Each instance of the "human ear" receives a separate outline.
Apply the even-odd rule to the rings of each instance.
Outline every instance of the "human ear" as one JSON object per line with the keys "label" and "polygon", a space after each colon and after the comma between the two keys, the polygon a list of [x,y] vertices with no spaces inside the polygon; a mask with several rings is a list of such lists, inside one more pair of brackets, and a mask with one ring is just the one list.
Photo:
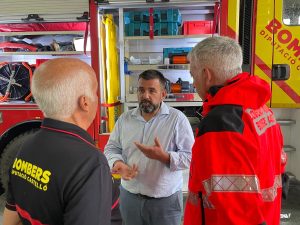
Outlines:
{"label": "human ear", "polygon": [[211,71],[209,69],[205,68],[203,70],[203,74],[205,77],[205,83],[207,87],[211,87],[213,84],[213,75]]}
{"label": "human ear", "polygon": [[84,111],[88,111],[89,105],[89,104],[88,100],[86,96],[83,95],[79,97],[78,101],[78,105],[80,109]]}

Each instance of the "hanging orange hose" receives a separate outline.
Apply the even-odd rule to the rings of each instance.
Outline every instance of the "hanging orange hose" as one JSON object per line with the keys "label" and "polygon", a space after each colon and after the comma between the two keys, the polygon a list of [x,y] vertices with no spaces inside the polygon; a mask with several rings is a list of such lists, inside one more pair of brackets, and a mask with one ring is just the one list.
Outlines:
{"label": "hanging orange hose", "polygon": [[[33,72],[32,74],[32,69],[27,62],[22,62],[22,65],[26,68],[27,68],[29,72],[30,84],[31,85],[32,78]],[[32,95],[31,91],[25,98],[24,101],[25,99],[25,103],[26,102],[30,101],[30,99]]]}
{"label": "hanging orange hose", "polygon": [[[0,102],[5,102],[8,98],[9,94],[7,91],[4,96],[0,96]],[[5,65],[9,63],[7,62],[0,62],[0,67],[4,66]]]}

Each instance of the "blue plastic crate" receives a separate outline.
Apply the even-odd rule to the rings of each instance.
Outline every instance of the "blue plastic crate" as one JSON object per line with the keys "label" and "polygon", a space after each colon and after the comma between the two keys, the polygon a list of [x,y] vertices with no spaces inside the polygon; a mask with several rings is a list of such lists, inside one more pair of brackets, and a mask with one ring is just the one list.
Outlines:
{"label": "blue plastic crate", "polygon": [[[161,10],[155,9],[153,13],[153,15],[154,23],[161,22],[169,22],[176,23],[180,26],[182,23],[182,18],[180,13],[178,9],[173,9]],[[133,23],[137,23],[141,22],[145,23],[149,23],[149,16],[150,18],[149,10],[145,11],[133,12],[124,12],[124,23],[126,24]]]}
{"label": "blue plastic crate", "polygon": [[[150,16],[149,11],[141,11],[139,12],[124,12],[124,24],[135,23],[139,23],[143,22],[145,23],[149,23],[149,18]],[[158,10],[154,10],[153,16],[154,20],[154,22],[160,22],[160,11]]]}
{"label": "blue plastic crate", "polygon": [[[179,30],[177,23],[154,23],[154,27],[153,32],[154,30],[154,36],[171,35],[177,35]],[[149,23],[141,23],[141,35],[144,36],[149,36]]]}
{"label": "blue plastic crate", "polygon": [[141,23],[132,23],[128,24],[125,24],[125,35],[128,36],[141,36]]}
{"label": "blue plastic crate", "polygon": [[[150,16],[149,11],[145,11],[141,12],[141,20],[142,22],[149,23],[149,20]],[[160,10],[154,10],[153,15],[154,24],[155,23],[160,22]]]}
{"label": "blue plastic crate", "polygon": [[136,23],[140,23],[141,21],[141,12],[124,12],[124,24]]}
{"label": "blue plastic crate", "polygon": [[124,23],[125,25],[130,24],[131,21],[130,14],[129,12],[124,12]]}
{"label": "blue plastic crate", "polygon": [[[149,23],[141,23],[140,30],[141,28],[141,36],[149,36]],[[155,29],[154,31],[154,35],[158,35],[159,34],[155,34]]]}
{"label": "blue plastic crate", "polygon": [[178,29],[178,24],[176,23],[170,22],[166,22],[168,23],[156,23],[155,26],[158,26],[159,34],[160,36],[169,35],[178,35],[179,27]]}
{"label": "blue plastic crate", "polygon": [[[150,30],[149,23],[141,23],[141,36],[149,36],[150,32]],[[159,26],[158,28],[157,23],[155,23],[154,26],[154,31],[153,29],[154,35],[154,36],[158,36],[160,35]]]}
{"label": "blue plastic crate", "polygon": [[161,10],[160,13],[160,22],[169,22],[176,23],[180,26],[182,23],[182,18],[180,13],[178,9],[168,9],[166,10]]}
{"label": "blue plastic crate", "polygon": [[130,36],[129,33],[129,24],[125,24],[124,27],[124,32],[125,36]]}

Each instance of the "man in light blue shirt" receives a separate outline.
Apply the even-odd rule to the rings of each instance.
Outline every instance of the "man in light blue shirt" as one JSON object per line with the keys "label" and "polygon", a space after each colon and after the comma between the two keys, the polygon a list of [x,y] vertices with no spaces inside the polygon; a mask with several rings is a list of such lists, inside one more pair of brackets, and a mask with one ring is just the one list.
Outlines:
{"label": "man in light blue shirt", "polygon": [[182,207],[182,185],[183,181],[182,174],[182,170],[189,168],[191,157],[191,150],[194,142],[194,138],[192,130],[188,120],[182,112],[166,105],[163,101],[166,96],[166,80],[160,72],[155,70],[146,70],[139,76],[138,83],[138,94],[139,107],[124,113],[120,117],[117,122],[106,146],[104,152],[113,171],[118,173],[122,176],[120,191],[120,208],[123,221],[125,225],[181,225]]}

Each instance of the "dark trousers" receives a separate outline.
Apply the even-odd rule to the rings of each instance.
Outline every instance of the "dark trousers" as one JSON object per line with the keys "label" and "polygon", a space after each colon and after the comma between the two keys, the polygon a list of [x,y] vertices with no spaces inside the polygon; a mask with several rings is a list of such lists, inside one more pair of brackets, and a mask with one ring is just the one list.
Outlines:
{"label": "dark trousers", "polygon": [[133,194],[127,191],[120,186],[120,209],[123,221],[123,225],[180,225],[181,221],[183,206],[183,202],[182,193],[183,192],[179,191],[168,197],[162,198],[153,198],[137,194]]}

